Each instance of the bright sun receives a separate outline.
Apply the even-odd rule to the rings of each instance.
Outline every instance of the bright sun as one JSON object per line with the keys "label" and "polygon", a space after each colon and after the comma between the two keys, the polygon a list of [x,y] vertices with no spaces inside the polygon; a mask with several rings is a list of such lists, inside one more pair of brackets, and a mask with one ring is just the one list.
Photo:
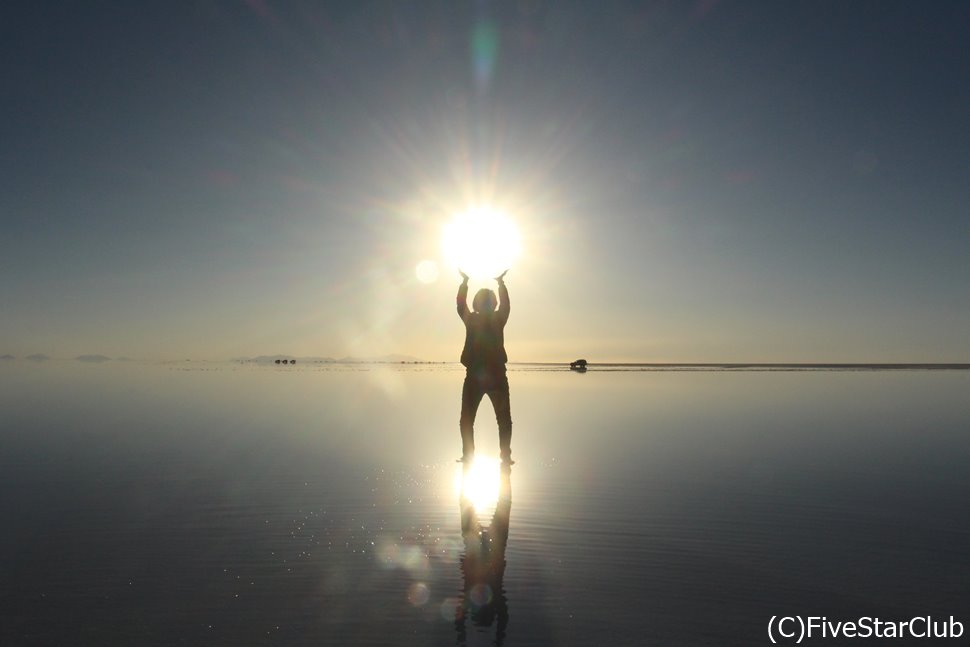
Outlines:
{"label": "bright sun", "polygon": [[521,253],[521,239],[516,224],[502,212],[491,207],[477,207],[456,215],[444,228],[442,235],[442,251],[447,263],[450,267],[460,269],[473,278],[484,279],[495,277],[512,266]]}

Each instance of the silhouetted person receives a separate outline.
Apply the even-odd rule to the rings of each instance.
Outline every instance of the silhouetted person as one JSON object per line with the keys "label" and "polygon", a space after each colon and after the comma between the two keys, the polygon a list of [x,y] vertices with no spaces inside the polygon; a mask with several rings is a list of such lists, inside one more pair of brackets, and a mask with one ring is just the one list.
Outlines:
{"label": "silhouetted person", "polygon": [[458,645],[466,644],[466,621],[470,620],[475,627],[490,627],[497,618],[495,645],[502,645],[509,619],[508,606],[503,584],[506,561],[505,556],[508,537],[511,502],[510,465],[504,463],[501,467],[501,475],[499,496],[491,523],[487,528],[482,526],[473,504],[465,495],[463,486],[460,499],[461,523],[465,552],[460,561],[463,578],[463,593],[456,611],[455,624]]}
{"label": "silhouetted person", "polygon": [[466,367],[466,375],[463,386],[460,425],[462,441],[462,461],[470,462],[475,450],[473,427],[479,405],[484,395],[488,395],[494,408],[498,425],[501,457],[504,462],[511,462],[510,446],[512,426],[508,382],[506,372],[507,355],[504,346],[504,328],[510,313],[509,295],[504,281],[505,271],[497,278],[500,302],[493,291],[488,289],[480,289],[473,299],[473,311],[469,311],[467,305],[468,276],[460,272],[463,279],[457,294],[457,311],[466,328],[466,336],[460,362]]}

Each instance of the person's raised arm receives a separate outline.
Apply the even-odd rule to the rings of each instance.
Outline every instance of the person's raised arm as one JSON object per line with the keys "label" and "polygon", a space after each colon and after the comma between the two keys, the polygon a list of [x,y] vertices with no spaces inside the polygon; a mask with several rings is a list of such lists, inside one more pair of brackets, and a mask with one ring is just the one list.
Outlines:
{"label": "person's raised arm", "polygon": [[510,304],[508,291],[504,281],[504,277],[508,270],[507,270],[494,279],[498,282],[500,304],[498,310],[498,315],[503,324],[507,321],[510,313]]}
{"label": "person's raised arm", "polygon": [[459,273],[461,275],[463,280],[458,289],[456,300],[457,311],[459,316],[464,321],[468,313],[467,301],[468,283],[469,277],[460,270]]}

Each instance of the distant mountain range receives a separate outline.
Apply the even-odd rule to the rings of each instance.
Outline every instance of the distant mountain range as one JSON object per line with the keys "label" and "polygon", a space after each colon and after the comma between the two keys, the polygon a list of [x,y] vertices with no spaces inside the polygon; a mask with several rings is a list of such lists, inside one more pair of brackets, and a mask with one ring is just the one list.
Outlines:
{"label": "distant mountain range", "polygon": [[387,355],[372,357],[364,357],[346,356],[336,361],[339,363],[382,363],[423,362],[423,360],[412,356],[397,354],[389,354]]}
{"label": "distant mountain range", "polygon": [[305,363],[328,363],[347,364],[370,363],[423,363],[421,359],[412,356],[397,354],[393,354],[371,357],[364,357],[348,356],[337,359],[330,357],[317,357],[313,356],[303,357],[282,354],[280,355],[265,355],[254,357],[235,357],[233,361],[259,363],[273,363],[277,360],[296,360],[296,364]]}
{"label": "distant mountain range", "polygon": [[[412,356],[400,354],[388,354],[386,355],[369,357],[347,356],[340,358],[311,356],[275,355],[265,355],[254,357],[238,357],[231,360],[236,362],[265,363],[273,364],[277,360],[296,360],[295,364],[308,363],[312,364],[321,363],[348,364],[381,363],[385,364],[396,363],[428,363],[423,360]],[[126,362],[135,361],[128,357],[113,358],[100,354],[83,354],[73,358],[77,361],[87,363],[102,363],[110,361]],[[24,359],[36,362],[43,362],[51,359],[48,355],[40,353],[27,355]],[[17,359],[15,355],[9,354],[0,355],[0,361]]]}

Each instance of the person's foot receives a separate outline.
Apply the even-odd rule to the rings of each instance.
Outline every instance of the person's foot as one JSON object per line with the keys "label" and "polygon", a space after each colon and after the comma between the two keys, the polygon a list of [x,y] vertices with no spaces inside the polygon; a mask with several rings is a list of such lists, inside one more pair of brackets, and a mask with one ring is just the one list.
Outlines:
{"label": "person's foot", "polygon": [[456,459],[456,463],[461,463],[470,464],[474,458],[474,454],[463,454],[460,458]]}
{"label": "person's foot", "polygon": [[510,455],[504,455],[501,459],[501,464],[510,466],[515,464],[515,461],[511,459]]}

